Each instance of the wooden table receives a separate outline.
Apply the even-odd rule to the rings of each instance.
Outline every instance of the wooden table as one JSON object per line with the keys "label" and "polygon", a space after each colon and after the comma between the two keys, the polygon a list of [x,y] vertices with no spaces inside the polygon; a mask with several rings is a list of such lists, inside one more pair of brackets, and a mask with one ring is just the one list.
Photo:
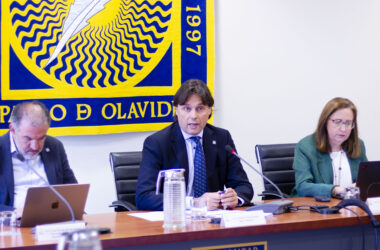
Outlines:
{"label": "wooden table", "polygon": [[[207,222],[194,222],[188,221],[186,228],[179,230],[168,230],[162,228],[162,222],[151,222],[131,216],[126,212],[84,215],[84,219],[90,227],[110,227],[113,233],[101,236],[103,248],[123,249],[125,246],[129,249],[190,249],[194,247],[264,241],[268,243],[268,249],[305,249],[309,250],[316,249],[340,249],[344,250],[351,249],[361,249],[361,242],[362,236],[358,218],[352,212],[342,209],[340,214],[330,215],[324,215],[307,211],[299,211],[273,216],[267,219],[267,223],[263,225],[234,228],[223,228],[219,225],[211,224]],[[55,249],[55,242],[36,242],[30,228],[19,228],[19,236],[0,236],[0,247],[5,248]],[[368,216],[360,208],[352,208],[360,215],[365,225],[366,249],[373,249],[373,233]],[[316,202],[311,198],[292,198],[296,205],[308,204],[312,205],[325,203]],[[328,205],[336,205],[339,201],[333,199]],[[327,245],[335,248],[320,248],[325,246],[325,240]],[[290,248],[283,248],[284,244],[288,244]],[[380,215],[375,217],[380,220]],[[332,243],[336,241],[336,246]]]}

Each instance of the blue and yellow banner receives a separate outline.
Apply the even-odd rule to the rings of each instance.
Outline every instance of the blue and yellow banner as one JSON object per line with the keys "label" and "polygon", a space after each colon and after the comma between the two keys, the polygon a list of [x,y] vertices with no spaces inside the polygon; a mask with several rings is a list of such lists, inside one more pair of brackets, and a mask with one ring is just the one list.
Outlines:
{"label": "blue and yellow banner", "polygon": [[60,135],[98,134],[158,130],[166,126],[173,121],[172,99],[181,83],[191,78],[197,78],[205,81],[213,93],[214,86],[214,0],[164,0],[160,1],[146,0],[8,0],[1,2],[1,47],[0,134],[7,131],[11,112],[14,105],[21,101],[38,99],[44,103],[50,111],[52,122],[49,134]]}

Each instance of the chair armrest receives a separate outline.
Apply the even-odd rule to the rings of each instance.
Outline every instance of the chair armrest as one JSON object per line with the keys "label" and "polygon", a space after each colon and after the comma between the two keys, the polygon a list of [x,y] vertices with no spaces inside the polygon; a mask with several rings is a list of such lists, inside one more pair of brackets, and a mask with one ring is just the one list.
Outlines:
{"label": "chair armrest", "polygon": [[118,200],[118,201],[111,202],[113,203],[108,207],[114,207],[116,212],[121,211],[133,211],[137,210],[136,206],[129,202],[125,201]]}

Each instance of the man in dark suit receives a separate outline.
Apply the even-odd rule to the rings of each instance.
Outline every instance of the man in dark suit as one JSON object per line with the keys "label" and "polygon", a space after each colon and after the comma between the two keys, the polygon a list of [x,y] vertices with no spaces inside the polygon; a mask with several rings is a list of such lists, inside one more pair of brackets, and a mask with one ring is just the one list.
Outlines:
{"label": "man in dark suit", "polygon": [[[206,123],[211,116],[214,100],[207,86],[200,80],[191,79],[183,83],[175,95],[173,103],[175,110],[175,122],[164,129],[148,137],[144,143],[142,161],[140,167],[136,195],[136,205],[139,210],[163,210],[163,194],[155,195],[157,176],[160,170],[179,168],[185,168],[186,196],[192,196],[202,199],[207,199],[208,210],[213,210],[220,206],[231,208],[249,203],[253,195],[253,189],[238,158],[230,154],[225,150],[225,146],[229,145],[235,148],[230,132]],[[195,162],[195,150],[197,142],[191,137],[199,137],[203,148],[206,176],[206,190],[198,197],[194,195],[195,186],[192,185],[197,182]]]}
{"label": "man in dark suit", "polygon": [[[57,139],[47,135],[47,132],[50,126],[50,115],[45,105],[37,101],[18,103],[12,111],[11,120],[9,132],[0,137],[0,210],[4,210],[16,208],[22,208],[25,200],[27,189],[32,186],[40,186],[45,185],[44,181],[30,169],[32,168],[43,178],[51,184],[55,184],[78,183],[69,165],[65,151],[62,143]],[[17,157],[17,153],[21,154],[24,161]]]}

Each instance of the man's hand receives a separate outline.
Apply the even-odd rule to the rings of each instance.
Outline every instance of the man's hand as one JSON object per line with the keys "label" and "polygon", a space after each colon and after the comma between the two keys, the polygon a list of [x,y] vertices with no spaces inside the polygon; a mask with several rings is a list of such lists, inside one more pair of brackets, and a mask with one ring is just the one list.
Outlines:
{"label": "man's hand", "polygon": [[225,191],[211,192],[204,193],[201,197],[198,198],[202,199],[206,199],[207,201],[207,206],[208,210],[214,210],[218,208],[220,204],[221,205],[225,208],[231,208],[229,209],[235,208],[238,204],[238,199],[237,194],[234,189],[228,187]]}
{"label": "man's hand", "polygon": [[14,210],[16,213],[17,218],[21,218],[23,212],[23,208],[17,208]]}
{"label": "man's hand", "polygon": [[206,192],[208,193],[204,193],[199,199],[206,199],[207,201],[207,209],[209,210],[213,210],[217,209],[220,203],[220,197],[219,192]]}
{"label": "man's hand", "polygon": [[225,191],[221,192],[219,190],[221,204],[222,204],[223,208],[231,208],[229,209],[235,208],[238,204],[238,198],[237,194],[234,189],[230,188],[227,188]]}

